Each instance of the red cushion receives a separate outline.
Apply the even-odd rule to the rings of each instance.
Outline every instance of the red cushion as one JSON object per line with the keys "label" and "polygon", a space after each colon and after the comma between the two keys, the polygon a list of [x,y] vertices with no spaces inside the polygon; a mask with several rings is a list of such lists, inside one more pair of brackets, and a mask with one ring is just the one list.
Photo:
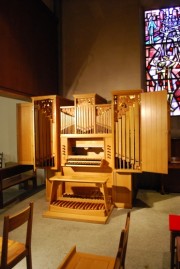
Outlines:
{"label": "red cushion", "polygon": [[172,231],[180,231],[180,215],[174,215],[170,214],[169,217],[169,230]]}

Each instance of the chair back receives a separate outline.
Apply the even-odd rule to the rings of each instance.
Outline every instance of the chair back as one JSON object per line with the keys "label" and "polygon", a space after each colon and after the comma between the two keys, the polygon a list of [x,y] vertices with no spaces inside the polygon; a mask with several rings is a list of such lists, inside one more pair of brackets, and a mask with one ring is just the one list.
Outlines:
{"label": "chair back", "polygon": [[176,268],[179,269],[180,269],[180,236],[177,236],[176,239]]}
{"label": "chair back", "polygon": [[122,229],[119,242],[118,252],[117,252],[115,264],[114,269],[124,269],[125,267],[126,252],[127,248],[128,238],[129,234],[130,218],[130,210],[127,214],[125,225],[125,227],[126,228]]}
{"label": "chair back", "polygon": [[0,168],[2,168],[3,164],[3,152],[0,152]]}
{"label": "chair back", "polygon": [[119,245],[117,253],[115,262],[114,269],[120,269],[122,268],[121,264],[122,266],[122,252],[124,237],[125,231],[126,230],[122,229],[120,237]]}
{"label": "chair back", "polygon": [[[8,248],[10,244],[9,243],[9,233],[14,230],[26,223],[27,223],[26,229],[25,242],[25,249],[23,253],[21,253],[20,257],[18,257],[18,253],[15,253],[15,261],[14,265],[19,261],[30,253],[31,249],[32,226],[33,212],[33,203],[31,202],[28,207],[23,210],[20,212],[12,216],[4,216],[3,234],[2,241],[1,264],[0,268],[13,268],[11,267],[7,267],[8,261]],[[13,260],[12,263],[13,265]]]}
{"label": "chair back", "polygon": [[122,249],[122,263],[121,267],[124,269],[125,267],[125,263],[126,255],[128,240],[129,235],[130,219],[130,212],[128,212],[127,215],[125,227],[124,232],[123,244]]}

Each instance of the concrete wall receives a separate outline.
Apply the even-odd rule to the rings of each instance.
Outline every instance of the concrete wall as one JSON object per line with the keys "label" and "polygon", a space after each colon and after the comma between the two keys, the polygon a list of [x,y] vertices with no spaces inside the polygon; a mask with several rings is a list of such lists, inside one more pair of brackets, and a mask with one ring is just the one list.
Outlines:
{"label": "concrete wall", "polygon": [[[143,23],[143,10],[145,9],[169,6],[170,1],[149,1],[128,0],[124,1],[116,0],[62,0],[62,19],[63,23],[62,28],[63,56],[62,54],[63,70],[63,94],[67,97],[72,98],[72,95],[78,93],[90,93],[95,92],[107,99],[111,99],[111,90],[135,89],[144,88],[145,72],[143,41],[144,28]],[[178,5],[178,1],[171,1],[171,5]]]}

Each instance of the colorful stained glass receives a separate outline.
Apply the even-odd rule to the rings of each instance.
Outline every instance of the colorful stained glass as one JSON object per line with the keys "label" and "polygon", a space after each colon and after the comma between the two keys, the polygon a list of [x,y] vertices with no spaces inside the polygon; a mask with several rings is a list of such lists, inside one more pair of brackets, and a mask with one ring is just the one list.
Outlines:
{"label": "colorful stained glass", "polygon": [[167,8],[145,11],[144,15],[145,23],[145,48],[146,70],[146,86],[148,92],[156,91],[167,90],[168,94],[168,98],[170,105],[170,109],[171,115],[180,115],[180,7],[174,7],[170,8]]}

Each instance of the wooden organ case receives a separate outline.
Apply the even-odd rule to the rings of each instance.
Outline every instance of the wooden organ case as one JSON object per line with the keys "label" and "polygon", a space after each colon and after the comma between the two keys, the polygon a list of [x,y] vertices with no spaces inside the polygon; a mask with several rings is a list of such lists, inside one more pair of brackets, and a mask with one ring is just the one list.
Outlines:
{"label": "wooden organ case", "polygon": [[[22,104],[18,106],[18,137],[23,138],[19,146],[19,157],[21,163],[34,163],[35,167],[45,168],[47,177],[46,184],[46,196],[49,203],[48,210],[42,214],[45,217],[65,219],[101,223],[106,223],[114,206],[118,207],[133,208],[133,175],[144,171],[164,174],[168,173],[168,120],[169,116],[166,91],[149,93],[144,93],[140,90],[112,91],[112,101],[109,102],[97,94],[80,94],[74,95],[74,100],[70,100],[57,96],[42,96],[32,98],[32,104]],[[22,153],[28,148],[29,155]],[[23,119],[25,114],[28,121]],[[27,139],[29,134],[32,139]]]}
{"label": "wooden organ case", "polygon": [[113,94],[114,124],[113,124],[115,159],[113,177],[113,202],[118,207],[132,207],[133,195],[133,187],[132,177],[133,173],[149,172],[167,174],[168,172],[168,121],[169,115],[166,91],[158,92],[144,93],[140,90],[135,90],[133,91],[114,91]]}
{"label": "wooden organ case", "polygon": [[46,193],[47,199],[50,195],[51,183],[48,178],[56,172],[54,171],[60,171],[61,167],[60,164],[60,133],[59,129],[60,123],[60,105],[72,105],[74,102],[71,100],[64,98],[60,96],[53,95],[41,96],[32,97],[32,102],[26,103],[19,103],[16,108],[17,112],[17,140],[18,164],[30,164],[34,165],[34,170],[41,168],[46,170],[47,179],[46,181]]}
{"label": "wooden organ case", "polygon": [[18,134],[17,138],[18,146],[18,162],[24,164],[33,164],[35,168],[48,168],[54,170],[60,170],[60,145],[59,139],[60,109],[60,105],[70,105],[74,102],[60,96],[52,95],[42,96],[32,97],[32,103],[23,103],[17,104],[17,130]]}

